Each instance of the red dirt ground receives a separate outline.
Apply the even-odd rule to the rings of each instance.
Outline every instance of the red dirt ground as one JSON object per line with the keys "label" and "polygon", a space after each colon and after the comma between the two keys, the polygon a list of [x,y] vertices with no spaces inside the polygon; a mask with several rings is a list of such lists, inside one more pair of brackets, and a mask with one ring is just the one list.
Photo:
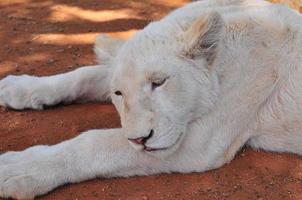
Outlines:
{"label": "red dirt ground", "polygon": [[[142,28],[152,20],[157,19],[169,11],[184,4],[186,0],[171,1],[167,0],[144,1],[134,0],[129,1],[119,0],[80,0],[0,0],[0,78],[10,74],[49,75],[69,71],[81,66],[95,63],[92,47],[95,36],[99,33],[106,33],[112,36],[127,38],[138,29]],[[263,200],[267,199],[274,200],[284,199],[297,200],[302,200],[302,158],[294,155],[259,152],[244,148],[231,163],[219,169],[204,173],[157,175],[157,176],[109,179],[96,179],[82,183],[63,186],[38,199],[88,200],[97,199],[126,199],[133,200],[140,199],[144,200],[151,199],[198,199],[209,200],[218,199]],[[86,130],[98,128],[107,128],[120,126],[118,115],[112,105],[90,104],[82,105],[59,106],[41,111],[29,111],[19,112],[0,108],[0,151],[15,150],[20,150],[36,144],[54,144],[73,137]]]}

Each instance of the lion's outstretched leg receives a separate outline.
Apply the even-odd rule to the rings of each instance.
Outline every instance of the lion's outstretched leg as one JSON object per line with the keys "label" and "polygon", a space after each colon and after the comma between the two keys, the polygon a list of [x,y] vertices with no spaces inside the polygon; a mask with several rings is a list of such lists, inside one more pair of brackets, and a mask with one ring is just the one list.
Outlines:
{"label": "lion's outstretched leg", "polygon": [[96,42],[94,48],[97,58],[101,65],[89,66],[83,67],[71,72],[52,76],[38,77],[25,75],[19,76],[8,76],[0,81],[0,106],[8,107],[19,110],[28,108],[31,109],[43,109],[44,106],[51,106],[60,103],[68,103],[76,101],[85,102],[105,101],[109,100],[109,85],[114,68],[111,61],[116,55],[116,53],[124,43],[124,40],[109,37],[104,35],[101,35],[96,38]]}
{"label": "lion's outstretched leg", "polygon": [[29,199],[44,194],[57,187],[66,183],[77,182],[97,177],[125,177],[135,175],[144,175],[163,172],[169,172],[169,163],[154,157],[142,151],[137,151],[129,145],[127,138],[123,137],[122,129],[111,129],[107,130],[95,130],[89,131],[75,138],[53,146],[39,146],[33,147],[21,152],[10,152],[0,156],[0,197],[11,197],[21,199]]}
{"label": "lion's outstretched leg", "polygon": [[20,110],[28,108],[33,109],[43,109],[44,106],[51,106],[60,103],[69,103],[75,101],[105,101],[109,99],[109,84],[112,72],[112,68],[99,65],[91,66],[83,67],[71,72],[52,76],[38,77],[25,75],[19,76],[8,76],[0,81],[0,105],[2,106]]}

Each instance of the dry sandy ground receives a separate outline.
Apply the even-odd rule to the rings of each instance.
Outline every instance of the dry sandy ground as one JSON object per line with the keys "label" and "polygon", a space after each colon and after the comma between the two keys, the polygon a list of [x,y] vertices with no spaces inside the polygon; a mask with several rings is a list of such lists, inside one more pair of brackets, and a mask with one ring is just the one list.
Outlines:
{"label": "dry sandy ground", "polygon": [[[52,0],[0,0],[0,79],[8,74],[14,74],[49,75],[69,71],[81,66],[95,63],[95,58],[92,51],[92,46],[95,36],[99,33],[106,33],[113,36],[127,38],[137,30],[142,28],[152,20],[159,18],[170,10],[184,4],[186,0],[166,0],[144,1],[134,0],[129,1],[119,0]],[[158,175],[146,177],[137,177],[125,179],[97,179],[78,184],[67,185],[59,188],[47,195],[40,197],[40,199],[61,199],[65,200],[98,199],[144,199],[201,199],[205,200],[222,199],[263,199],[277,200],[281,199],[302,200],[302,158],[294,155],[258,152],[246,148],[229,164],[219,169],[204,173]],[[98,128],[107,128],[120,126],[118,115],[112,105],[96,104],[81,105],[59,106],[41,111],[30,111],[20,112],[2,109],[0,111],[0,151],[15,150],[20,150],[36,144],[54,144],[73,137],[86,130]]]}

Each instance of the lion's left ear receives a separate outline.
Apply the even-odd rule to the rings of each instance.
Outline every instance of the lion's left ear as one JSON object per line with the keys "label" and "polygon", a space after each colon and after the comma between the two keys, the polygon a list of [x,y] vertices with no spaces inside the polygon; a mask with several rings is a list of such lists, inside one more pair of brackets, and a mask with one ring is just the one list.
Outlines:
{"label": "lion's left ear", "polygon": [[118,51],[124,43],[125,41],[120,39],[109,37],[105,35],[101,34],[102,35],[97,36],[94,47],[94,49],[98,62],[102,64],[110,64],[116,55]]}
{"label": "lion's left ear", "polygon": [[224,23],[222,18],[219,13],[215,12],[211,12],[208,16],[204,16],[199,18],[195,20],[188,30],[185,31],[184,35],[185,47],[183,52],[185,56],[191,59],[195,59],[204,58],[209,63],[207,64],[212,64],[216,56],[218,44],[223,32]]}

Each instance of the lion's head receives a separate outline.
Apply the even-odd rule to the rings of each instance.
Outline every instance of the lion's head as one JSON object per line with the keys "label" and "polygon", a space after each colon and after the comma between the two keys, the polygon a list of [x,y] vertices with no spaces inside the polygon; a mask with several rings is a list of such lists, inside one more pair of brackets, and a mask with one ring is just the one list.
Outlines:
{"label": "lion's head", "polygon": [[135,149],[142,150],[153,155],[169,155],[177,149],[186,135],[188,124],[208,113],[214,105],[218,94],[218,80],[215,71],[212,67],[218,52],[219,42],[223,32],[224,23],[220,15],[216,13],[212,13],[194,20],[185,28],[175,24],[180,31],[176,34],[165,30],[165,25],[153,23],[125,42],[102,36],[98,38],[95,49],[98,57],[102,63],[106,62],[114,68],[111,84],[111,98],[120,115],[122,126],[129,141]]}

